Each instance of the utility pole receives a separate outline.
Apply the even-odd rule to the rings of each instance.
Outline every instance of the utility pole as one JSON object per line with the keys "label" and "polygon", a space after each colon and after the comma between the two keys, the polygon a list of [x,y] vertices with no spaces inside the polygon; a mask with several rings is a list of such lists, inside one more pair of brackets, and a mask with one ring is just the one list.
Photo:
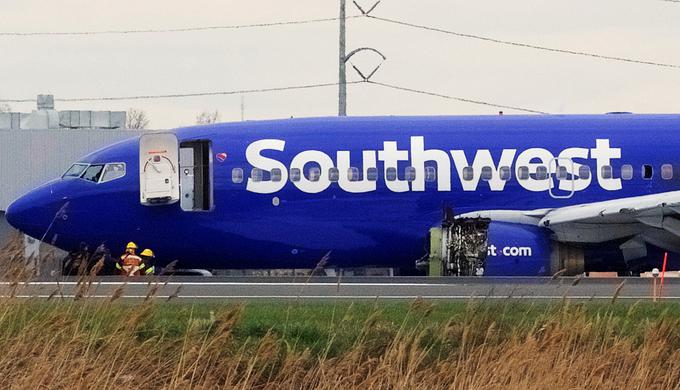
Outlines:
{"label": "utility pole", "polygon": [[347,112],[347,88],[346,65],[347,60],[346,55],[346,0],[340,0],[340,12],[339,21],[340,25],[339,32],[339,107],[338,116],[346,116]]}
{"label": "utility pole", "polygon": [[[355,54],[366,51],[375,53],[381,57],[383,62],[387,58],[376,49],[368,47],[362,47],[354,50],[347,54],[346,51],[346,0],[340,0],[339,31],[339,96],[339,105],[338,116],[347,116],[347,85],[346,64]],[[367,76],[360,70],[352,64],[352,66],[364,81],[368,82],[373,75],[377,72],[381,64],[374,68]],[[380,4],[381,0],[377,0],[368,11],[364,10],[356,1],[353,1],[354,5],[358,8],[362,15],[367,16]]]}

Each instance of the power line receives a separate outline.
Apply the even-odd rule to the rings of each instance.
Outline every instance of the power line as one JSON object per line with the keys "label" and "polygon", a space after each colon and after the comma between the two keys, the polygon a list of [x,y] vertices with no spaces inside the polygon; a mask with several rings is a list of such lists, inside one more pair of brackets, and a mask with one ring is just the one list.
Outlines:
{"label": "power line", "polygon": [[550,115],[546,112],[537,110],[514,106],[500,104],[484,101],[460,97],[451,96],[433,92],[415,89],[379,82],[367,80],[368,83],[392,89],[418,94],[437,97],[452,100],[468,103],[493,107],[498,108],[509,109],[529,113]]}
{"label": "power line", "polygon": [[[64,31],[58,32],[0,32],[0,36],[17,36],[21,37],[36,36],[80,36],[103,35],[128,34],[163,33],[170,33],[193,32],[215,30],[228,30],[282,26],[291,25],[299,25],[338,21],[338,17],[332,18],[325,18],[301,20],[285,21],[252,24],[230,25],[204,26],[199,26],[157,29],[141,29],[119,30],[83,31],[68,32]],[[359,16],[350,16],[347,18],[355,18]]]}
{"label": "power line", "polygon": [[[494,43],[506,45],[559,53],[597,58],[601,59],[654,66],[680,69],[680,65],[674,64],[669,64],[650,61],[619,57],[610,56],[593,53],[555,48],[535,45],[521,42],[515,42],[477,35],[447,30],[439,28],[416,24],[398,20],[374,16],[370,15],[366,15],[366,17],[385,22],[413,28],[447,34],[460,37],[474,39]],[[680,2],[680,0],[665,0],[663,1]]]}
{"label": "power line", "polygon": [[[77,102],[100,101],[115,101],[138,100],[144,100],[167,99],[212,96],[235,95],[262,93],[309,89],[336,86],[338,86],[337,82],[332,83],[323,83],[292,86],[268,88],[225,91],[216,91],[192,93],[180,93],[170,94],[148,95],[120,96],[114,97],[93,97],[71,98],[55,98],[54,100],[60,102]],[[28,103],[35,102],[35,99],[0,99],[0,102],[15,103]],[[361,81],[356,81],[352,82],[348,82],[348,84],[354,84],[361,83]]]}
{"label": "power line", "polygon": [[[301,90],[328,87],[339,86],[338,82],[332,83],[322,83],[293,86],[255,89],[250,89],[227,91],[216,91],[192,93],[185,93],[145,95],[97,97],[55,98],[54,100],[58,102],[80,102],[103,101],[157,100],[160,99],[172,99],[196,97],[236,95]],[[387,88],[419,94],[426,95],[469,103],[538,114],[549,114],[545,112],[519,107],[499,104],[466,98],[450,96],[432,92],[408,88],[369,80],[370,81],[351,81],[347,83],[348,85],[363,84],[371,84]],[[0,99],[0,103],[33,103],[36,99]]]}

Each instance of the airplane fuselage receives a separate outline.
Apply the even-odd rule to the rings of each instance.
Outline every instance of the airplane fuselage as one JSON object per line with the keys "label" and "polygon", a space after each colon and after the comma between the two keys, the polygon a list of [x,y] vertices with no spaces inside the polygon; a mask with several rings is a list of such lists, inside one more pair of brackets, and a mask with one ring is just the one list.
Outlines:
{"label": "airplane fuselage", "polygon": [[[22,230],[66,250],[85,242],[94,247],[103,242],[115,251],[130,240],[153,249],[165,263],[178,258],[186,268],[311,268],[329,251],[332,264],[343,267],[372,266],[410,267],[427,253],[426,240],[429,229],[441,224],[444,208],[451,208],[457,215],[486,210],[542,210],[680,190],[680,168],[678,164],[680,115],[597,115],[589,116],[514,116],[330,118],[231,123],[173,130],[179,142],[210,141],[211,197],[209,210],[184,211],[178,202],[151,206],[140,204],[140,157],[139,138],[130,139],[88,155],[79,161],[86,164],[125,163],[125,176],[102,184],[77,178],[60,178],[36,189],[10,206],[7,219]],[[243,181],[237,178],[242,169]]]}

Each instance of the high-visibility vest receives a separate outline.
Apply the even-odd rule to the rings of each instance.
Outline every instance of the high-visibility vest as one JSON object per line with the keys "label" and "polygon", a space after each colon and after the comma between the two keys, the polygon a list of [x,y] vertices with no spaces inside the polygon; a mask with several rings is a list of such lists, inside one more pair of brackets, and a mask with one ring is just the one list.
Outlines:
{"label": "high-visibility vest", "polygon": [[121,261],[123,266],[138,266],[142,264],[142,260],[139,256],[132,254],[126,254],[121,256]]}

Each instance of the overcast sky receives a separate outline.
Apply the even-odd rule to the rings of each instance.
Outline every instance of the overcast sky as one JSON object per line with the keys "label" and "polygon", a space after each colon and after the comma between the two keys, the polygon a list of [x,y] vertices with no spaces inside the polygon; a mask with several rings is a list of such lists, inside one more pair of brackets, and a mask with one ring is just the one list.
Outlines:
{"label": "overcast sky", "polygon": [[[0,98],[33,98],[40,93],[51,93],[58,97],[120,96],[266,88],[337,81],[338,26],[337,22],[232,30],[155,34],[72,36],[0,37]],[[680,69],[609,61],[500,45],[388,24],[363,18],[348,20],[348,50],[368,45],[382,51],[388,58],[374,78],[380,81],[405,87],[557,113],[601,113],[611,111],[658,113],[680,112]],[[464,0],[383,0],[373,14],[461,32],[552,47],[680,65],[680,3],[652,0]],[[115,30],[242,24],[333,17],[338,15],[338,0],[184,0],[1,0],[0,5],[0,32]],[[349,115],[495,114],[499,109],[386,89],[373,85],[349,85]],[[220,110],[223,121],[241,120],[241,96],[221,96],[162,100],[111,102],[58,103],[57,109],[109,110],[144,109],[150,114],[153,129],[192,124],[201,110]],[[245,95],[245,119],[321,116],[337,114],[337,86],[322,89]],[[370,70],[378,59],[368,54],[354,61]],[[36,104],[13,104],[14,111],[30,111]],[[348,68],[349,80],[359,78]],[[348,14],[359,13],[348,3]]]}

